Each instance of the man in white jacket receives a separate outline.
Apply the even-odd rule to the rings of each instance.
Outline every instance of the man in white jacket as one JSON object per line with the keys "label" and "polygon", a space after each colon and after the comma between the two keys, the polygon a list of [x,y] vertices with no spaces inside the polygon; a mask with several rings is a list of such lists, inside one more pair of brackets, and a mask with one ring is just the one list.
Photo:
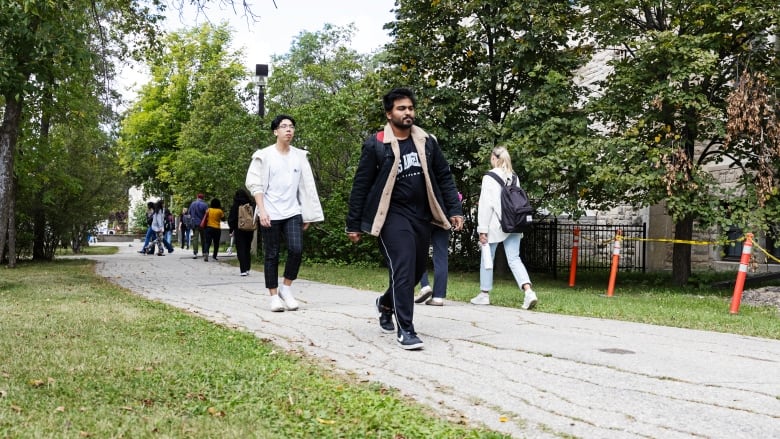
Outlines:
{"label": "man in white jacket", "polygon": [[[307,158],[308,152],[291,145],[295,130],[295,121],[291,116],[279,115],[271,121],[271,128],[277,138],[276,143],[254,152],[246,177],[246,187],[256,200],[256,210],[264,245],[264,269],[265,283],[271,298],[270,307],[273,312],[298,309],[298,303],[292,294],[292,283],[297,277],[302,258],[303,244],[303,232],[314,222],[324,221],[324,217],[317,192],[311,168]],[[286,239],[288,253],[283,276],[283,283],[279,285],[278,272],[280,244],[283,234]]]}

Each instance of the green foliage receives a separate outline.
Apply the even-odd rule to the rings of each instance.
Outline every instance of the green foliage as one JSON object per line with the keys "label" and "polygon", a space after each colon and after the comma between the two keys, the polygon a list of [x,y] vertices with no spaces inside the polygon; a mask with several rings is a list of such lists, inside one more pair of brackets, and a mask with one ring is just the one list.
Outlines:
{"label": "green foliage", "polygon": [[347,47],[354,31],[354,26],[340,27],[325,25],[320,32],[302,32],[295,40],[288,53],[274,58],[274,70],[267,86],[270,98],[268,120],[279,114],[288,114],[296,119],[296,131],[293,145],[307,149],[325,216],[325,222],[317,225],[307,233],[306,256],[316,260],[340,261],[377,260],[382,259],[372,239],[354,246],[348,241],[344,232],[348,198],[362,142],[369,134],[383,127],[380,98],[383,92],[378,87],[378,79],[374,69],[376,61],[372,57],[359,54]]}
{"label": "green foliage", "polygon": [[23,240],[17,243],[20,256],[38,259],[51,259],[58,244],[69,245],[76,251],[86,242],[87,234],[109,216],[109,212],[124,211],[127,205],[127,191],[128,187],[117,164],[114,140],[106,130],[111,114],[103,101],[97,96],[101,85],[94,77],[82,73],[67,81],[63,81],[56,87],[47,87],[29,96],[23,117],[30,121],[22,126],[18,147],[16,220],[17,232]]}
{"label": "green foliage", "polygon": [[[388,86],[409,85],[418,93],[418,124],[437,136],[451,164],[459,190],[464,194],[464,207],[467,211],[465,232],[456,236],[455,252],[464,258],[473,259],[478,254],[473,238],[476,227],[475,216],[482,175],[488,170],[488,151],[499,143],[509,147],[524,184],[538,207],[559,210],[577,207],[577,187],[583,168],[576,163],[569,163],[570,172],[561,172],[555,159],[544,161],[549,151],[562,151],[576,156],[581,142],[575,138],[586,133],[584,116],[571,110],[578,92],[571,84],[571,71],[582,62],[583,51],[567,48],[571,30],[578,26],[578,15],[568,1],[542,1],[520,2],[504,0],[436,1],[411,0],[400,2],[396,10],[396,21],[387,25],[395,39],[387,47],[387,70],[383,72],[383,80]],[[558,181],[534,180],[554,174]]]}
{"label": "green foliage", "polygon": [[112,98],[108,85],[113,78],[115,59],[137,58],[139,54],[154,45],[160,5],[156,0],[145,4],[123,0],[96,3],[90,1],[74,0],[63,4],[46,0],[0,1],[0,91],[3,119],[0,131],[0,259],[6,255],[6,235],[11,266],[18,254],[48,259],[59,242],[69,242],[76,252],[100,214],[105,218],[118,199],[115,195],[124,185],[115,172],[114,159],[109,151],[112,141],[107,133],[112,125],[106,109]]}
{"label": "green foliage", "polygon": [[[617,188],[630,187],[623,199],[644,206],[665,201],[669,213],[678,225],[679,239],[690,239],[694,219],[703,225],[733,224],[743,228],[760,225],[766,219],[765,212],[753,210],[754,216],[733,216],[735,206],[748,204],[756,207],[754,172],[767,155],[759,149],[734,148],[724,143],[727,99],[742,71],[776,73],[776,52],[766,32],[776,27],[780,18],[780,6],[777,2],[702,0],[683,2],[615,2],[603,0],[587,0],[579,3],[586,8],[585,21],[589,34],[599,46],[619,49],[623,52],[610,63],[615,70],[601,83],[603,94],[592,102],[590,111],[603,126],[609,127],[607,136],[617,140],[617,148],[603,157],[608,166],[623,173]],[[732,172],[743,172],[738,190],[731,190],[711,174],[707,165],[713,164],[733,165]],[[690,253],[684,246],[675,245],[674,268],[678,282],[683,282],[690,271]]]}
{"label": "green foliage", "polygon": [[228,202],[237,187],[242,186],[251,153],[256,146],[256,125],[246,108],[250,96],[239,88],[240,83],[248,79],[248,72],[244,71],[237,53],[228,51],[231,36],[227,23],[215,27],[208,24],[171,34],[163,41],[164,51],[149,62],[153,80],[142,88],[138,99],[132,106],[123,120],[120,135],[120,158],[122,166],[135,185],[143,185],[147,194],[173,195],[173,207],[186,206],[186,202],[200,191]]}
{"label": "green foliage", "polygon": [[147,222],[146,215],[148,209],[147,205],[145,201],[138,201],[132,208],[132,223],[129,225],[132,233],[139,234],[143,234],[147,232],[148,226]]}

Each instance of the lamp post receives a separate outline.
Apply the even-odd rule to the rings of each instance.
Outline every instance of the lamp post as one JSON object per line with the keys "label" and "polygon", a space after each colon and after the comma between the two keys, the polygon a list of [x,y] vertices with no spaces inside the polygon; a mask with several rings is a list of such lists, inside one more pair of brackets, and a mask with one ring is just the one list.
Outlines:
{"label": "lamp post", "polygon": [[256,75],[258,78],[258,114],[260,118],[264,117],[265,108],[264,99],[264,94],[265,80],[268,75],[268,64],[256,64]]}

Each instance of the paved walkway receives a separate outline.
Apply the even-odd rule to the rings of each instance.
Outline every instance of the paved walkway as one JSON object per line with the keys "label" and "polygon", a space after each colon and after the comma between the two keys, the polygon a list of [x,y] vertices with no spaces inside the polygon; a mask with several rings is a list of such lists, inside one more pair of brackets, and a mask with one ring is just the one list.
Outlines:
{"label": "paved walkway", "polygon": [[298,279],[293,290],[302,307],[296,312],[271,313],[261,271],[253,271],[250,277],[240,277],[237,266],[192,259],[189,250],[178,250],[164,257],[138,255],[139,244],[120,243],[119,254],[97,257],[97,273],[141,295],[190,311],[213,321],[243,328],[286,349],[299,351],[321,360],[323,365],[397,388],[451,420],[471,424],[481,424],[516,437],[545,438],[780,438],[780,341],[701,331],[541,313],[491,306],[483,307],[448,301],[445,307],[416,306],[415,327],[426,345],[423,351],[405,351],[397,347],[392,334],[380,333],[374,307],[376,293]]}

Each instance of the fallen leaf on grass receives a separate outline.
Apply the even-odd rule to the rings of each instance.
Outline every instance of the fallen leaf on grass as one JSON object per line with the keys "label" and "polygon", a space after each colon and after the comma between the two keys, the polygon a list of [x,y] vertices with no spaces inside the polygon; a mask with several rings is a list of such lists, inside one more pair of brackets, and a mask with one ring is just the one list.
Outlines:
{"label": "fallen leaf on grass", "polygon": [[82,437],[91,437],[91,434],[87,432],[83,431],[80,431],[79,436]]}
{"label": "fallen leaf on grass", "polygon": [[63,406],[57,406],[59,407],[55,408],[55,412],[63,412],[65,411],[65,407]]}
{"label": "fallen leaf on grass", "polygon": [[11,405],[10,409],[17,413],[21,413],[22,412],[22,408],[18,406],[14,405]]}
{"label": "fallen leaf on grass", "polygon": [[328,420],[320,418],[317,418],[317,421],[322,424],[326,424],[328,425],[335,424],[336,421],[332,420]]}
{"label": "fallen leaf on grass", "polygon": [[213,407],[209,407],[207,410],[210,415],[217,417],[224,417],[226,412],[218,410],[217,409]]}
{"label": "fallen leaf on grass", "polygon": [[504,416],[500,416],[499,419],[499,421],[503,423],[503,422],[507,422],[508,421],[508,417]]}

